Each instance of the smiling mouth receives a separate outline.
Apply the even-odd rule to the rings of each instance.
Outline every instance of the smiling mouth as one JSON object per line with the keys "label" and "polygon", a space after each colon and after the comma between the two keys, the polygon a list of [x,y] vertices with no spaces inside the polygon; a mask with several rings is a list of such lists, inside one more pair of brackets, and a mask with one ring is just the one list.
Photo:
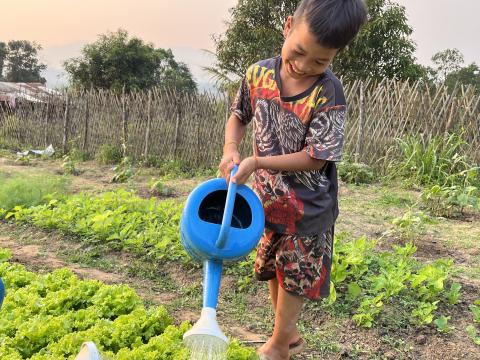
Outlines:
{"label": "smiling mouth", "polygon": [[301,72],[297,71],[291,63],[289,63],[289,65],[290,69],[293,74],[299,76],[303,76],[307,74],[305,72]]}

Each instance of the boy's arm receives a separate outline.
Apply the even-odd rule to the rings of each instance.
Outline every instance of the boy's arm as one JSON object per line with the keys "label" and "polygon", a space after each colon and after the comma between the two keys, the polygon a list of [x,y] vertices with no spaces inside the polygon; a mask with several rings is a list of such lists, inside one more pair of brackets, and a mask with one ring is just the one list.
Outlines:
{"label": "boy's arm", "polygon": [[229,118],[226,125],[225,134],[224,152],[229,149],[233,149],[238,150],[238,147],[242,140],[245,134],[246,129],[246,125],[243,124],[235,113],[232,113]]}
{"label": "boy's arm", "polygon": [[223,150],[223,155],[219,167],[222,176],[226,178],[227,184],[229,181],[230,173],[232,168],[234,164],[239,164],[241,159],[239,153],[238,148],[245,134],[246,130],[246,125],[242,123],[238,116],[234,113],[232,113],[227,122],[225,132],[225,140]]}
{"label": "boy's arm", "polygon": [[317,170],[321,169],[324,165],[326,161],[312,158],[308,153],[303,150],[295,153],[274,156],[264,157],[260,157],[256,159],[257,164],[257,168],[262,169],[266,169],[288,171],[306,171]]}
{"label": "boy's arm", "polygon": [[241,162],[237,173],[232,179],[239,184],[244,184],[255,170],[260,169],[265,169],[285,171],[303,171],[318,170],[322,168],[326,162],[325,160],[315,159],[311,157],[308,153],[303,150],[295,153],[264,157],[253,157],[253,156],[246,158]]}

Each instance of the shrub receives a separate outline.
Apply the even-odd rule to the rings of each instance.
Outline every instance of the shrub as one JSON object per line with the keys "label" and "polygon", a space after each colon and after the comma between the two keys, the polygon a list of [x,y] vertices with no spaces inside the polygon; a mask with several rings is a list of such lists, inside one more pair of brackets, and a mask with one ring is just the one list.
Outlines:
{"label": "shrub", "polygon": [[480,192],[478,188],[474,186],[468,186],[466,187],[453,185],[451,186],[443,185],[445,186],[435,185],[422,190],[422,201],[427,209],[435,216],[440,216],[449,218],[457,216],[463,215],[464,209],[469,207],[475,209],[479,209],[479,204],[478,197],[480,196]]}
{"label": "shrub", "polygon": [[81,162],[86,161],[90,159],[90,155],[77,147],[74,146],[69,152],[69,154],[70,158],[74,161],[79,161]]}
{"label": "shrub", "polygon": [[354,162],[349,156],[345,156],[343,161],[338,165],[338,175],[343,182],[350,183],[359,184],[364,183],[368,184],[374,182],[374,173],[372,168],[368,164]]}
{"label": "shrub", "polygon": [[122,151],[120,147],[116,145],[110,144],[103,144],[100,149],[96,156],[96,160],[103,164],[109,165],[114,164],[116,164],[120,162],[122,158]]}

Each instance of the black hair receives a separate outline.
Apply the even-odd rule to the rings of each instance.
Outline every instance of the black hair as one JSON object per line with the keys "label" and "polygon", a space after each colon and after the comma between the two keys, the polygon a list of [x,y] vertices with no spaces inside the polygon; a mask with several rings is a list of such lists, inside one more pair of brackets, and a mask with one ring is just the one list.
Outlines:
{"label": "black hair", "polygon": [[341,49],[347,46],[356,35],[367,19],[367,8],[364,0],[302,0],[298,6],[294,14],[294,21],[306,21],[317,42],[327,47],[337,49]]}

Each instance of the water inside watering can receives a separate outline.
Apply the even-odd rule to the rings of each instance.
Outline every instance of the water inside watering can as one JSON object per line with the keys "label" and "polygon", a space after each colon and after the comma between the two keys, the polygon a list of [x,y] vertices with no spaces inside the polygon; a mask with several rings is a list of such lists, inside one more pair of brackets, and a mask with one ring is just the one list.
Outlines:
{"label": "water inside watering can", "polygon": [[[227,191],[225,190],[219,190],[211,193],[204,198],[199,207],[199,217],[205,221],[216,224],[221,224],[222,222],[226,199]],[[252,220],[252,213],[247,201],[238,193],[236,195],[231,225],[231,227],[244,229],[250,227]]]}

